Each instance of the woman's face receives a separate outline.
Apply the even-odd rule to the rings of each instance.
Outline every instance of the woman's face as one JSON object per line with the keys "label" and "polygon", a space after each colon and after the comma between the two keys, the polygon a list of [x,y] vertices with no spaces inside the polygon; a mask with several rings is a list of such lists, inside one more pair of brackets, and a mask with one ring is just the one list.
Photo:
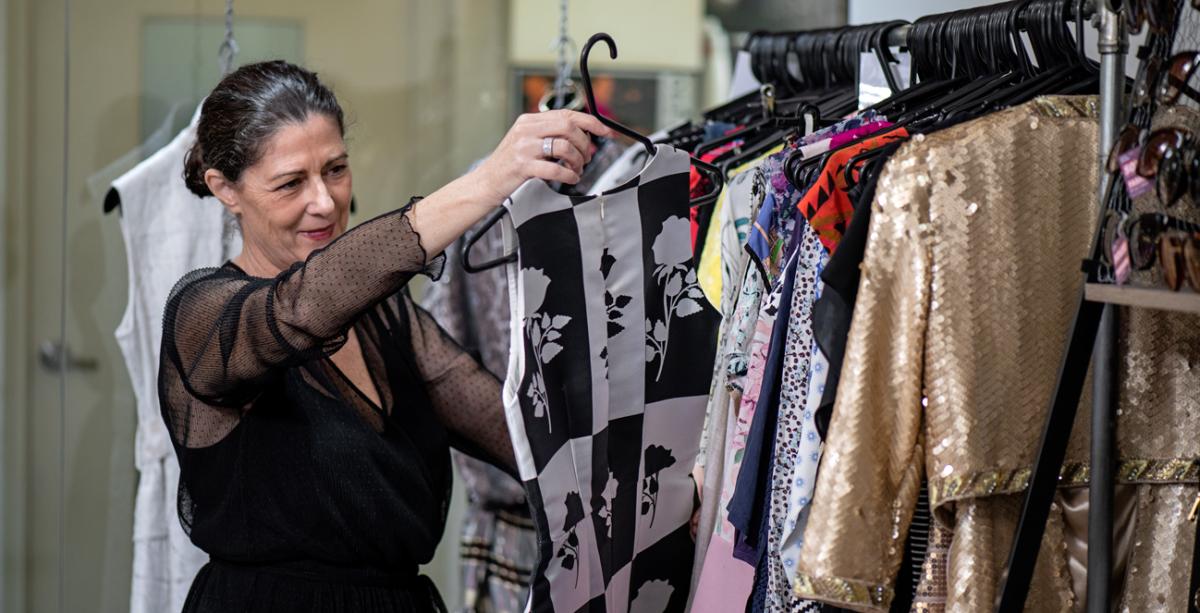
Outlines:
{"label": "woman's face", "polygon": [[263,274],[273,274],[307,258],[310,253],[327,245],[346,230],[352,191],[352,178],[345,144],[335,120],[320,114],[310,114],[303,123],[285,123],[265,143],[259,161],[244,170],[236,184],[218,180],[213,191],[239,219],[243,237],[243,259]]}

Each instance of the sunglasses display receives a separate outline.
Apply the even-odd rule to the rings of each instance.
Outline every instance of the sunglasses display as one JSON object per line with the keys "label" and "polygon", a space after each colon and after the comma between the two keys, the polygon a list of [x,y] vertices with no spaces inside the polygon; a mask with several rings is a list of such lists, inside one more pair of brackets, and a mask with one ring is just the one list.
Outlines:
{"label": "sunglasses display", "polygon": [[1200,203],[1200,156],[1196,153],[1200,145],[1190,131],[1172,127],[1153,131],[1139,130],[1135,125],[1128,125],[1118,135],[1107,159],[1106,168],[1109,173],[1120,172],[1122,155],[1141,145],[1141,150],[1136,163],[1136,174],[1146,179],[1153,179],[1158,200],[1167,208],[1173,207],[1185,195],[1190,195],[1194,203]]}
{"label": "sunglasses display", "polygon": [[[1173,56],[1166,62],[1166,70],[1162,69],[1163,64],[1155,58],[1148,66],[1147,73],[1147,83],[1158,83],[1155,92],[1157,101],[1161,104],[1169,105],[1177,103],[1180,97],[1184,95],[1195,101],[1200,102],[1200,91],[1190,86],[1189,82],[1194,74],[1197,66],[1200,62],[1200,52],[1194,51],[1186,51]],[[1149,74],[1152,68],[1155,75]]]}
{"label": "sunglasses display", "polygon": [[1106,164],[1106,168],[1109,173],[1117,173],[1120,169],[1120,158],[1122,154],[1133,149],[1140,144],[1143,131],[1136,126],[1131,124],[1126,126],[1117,137],[1111,150]]}
{"label": "sunglasses display", "polygon": [[1118,239],[1124,237],[1128,246],[1128,263],[1132,269],[1141,271],[1148,270],[1157,263],[1167,287],[1173,291],[1179,291],[1185,283],[1195,291],[1200,292],[1200,228],[1162,214],[1150,213],[1128,218],[1111,210],[1105,217],[1101,231],[1102,263],[1113,266],[1113,251]]}
{"label": "sunglasses display", "polygon": [[1132,102],[1135,107],[1141,107],[1147,105],[1153,98],[1156,92],[1163,60],[1159,57],[1155,56],[1147,60],[1140,71],[1135,83],[1132,93]]}

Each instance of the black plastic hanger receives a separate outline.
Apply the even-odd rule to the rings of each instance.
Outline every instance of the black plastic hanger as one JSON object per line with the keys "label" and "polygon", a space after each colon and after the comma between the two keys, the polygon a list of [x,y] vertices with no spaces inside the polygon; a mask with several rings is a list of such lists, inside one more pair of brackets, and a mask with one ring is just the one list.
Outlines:
{"label": "black plastic hanger", "polygon": [[582,81],[587,101],[589,112],[605,125],[622,134],[642,144],[646,149],[649,155],[654,155],[655,145],[649,138],[599,113],[596,103],[588,65],[588,60],[592,47],[599,42],[605,42],[609,49],[611,59],[618,57],[616,44],[612,37],[603,32],[592,35],[582,49],[579,64]]}
{"label": "black plastic hanger", "polygon": [[501,207],[487,216],[477,232],[468,232],[465,237],[466,239],[461,250],[461,261],[463,269],[469,273],[478,273],[510,263],[518,261],[516,253],[505,254],[498,257],[479,264],[474,264],[471,259],[471,253],[474,246],[507,212],[507,208]]}
{"label": "black plastic hanger", "polygon": [[[607,126],[629,137],[642,144],[650,156],[655,155],[655,145],[649,138],[599,113],[595,100],[588,63],[589,56],[593,46],[602,41],[608,46],[611,59],[616,59],[618,54],[615,41],[608,33],[600,32],[591,36],[582,48],[579,62],[582,81],[590,113]],[[717,167],[692,157],[691,164],[703,175],[709,179],[711,188],[708,193],[692,201],[691,206],[705,206],[714,202],[724,184],[724,176]]]}

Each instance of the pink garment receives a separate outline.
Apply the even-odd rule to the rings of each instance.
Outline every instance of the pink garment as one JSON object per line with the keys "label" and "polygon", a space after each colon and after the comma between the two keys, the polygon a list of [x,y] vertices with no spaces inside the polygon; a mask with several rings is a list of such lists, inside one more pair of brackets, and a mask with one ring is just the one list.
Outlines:
{"label": "pink garment", "polygon": [[725,451],[725,459],[717,518],[705,557],[692,608],[692,613],[703,612],[721,613],[743,610],[753,588],[754,567],[733,556],[736,532],[728,519],[728,506],[734,493],[751,425],[761,390],[771,333],[781,296],[780,287],[768,295],[759,307],[750,340],[748,372],[743,380],[743,392],[738,406],[733,406],[728,416],[727,432],[733,432]]}
{"label": "pink garment", "polygon": [[830,149],[836,149],[846,144],[870,135],[883,129],[891,127],[893,124],[887,121],[877,121],[834,135],[830,140]]}
{"label": "pink garment", "polygon": [[[727,507],[737,476],[737,468],[734,464],[732,447],[726,447],[724,469],[722,476],[721,501],[715,525],[705,553],[702,567],[691,602],[690,613],[724,613],[743,610],[752,590],[755,570],[753,566],[733,556],[735,531],[728,519]],[[725,427],[727,432],[734,430],[737,417],[732,409],[727,415]]]}
{"label": "pink garment", "polygon": [[733,556],[733,542],[722,536],[714,535],[709,545],[700,578],[693,597],[691,613],[725,613],[744,610],[753,585],[755,568]]}

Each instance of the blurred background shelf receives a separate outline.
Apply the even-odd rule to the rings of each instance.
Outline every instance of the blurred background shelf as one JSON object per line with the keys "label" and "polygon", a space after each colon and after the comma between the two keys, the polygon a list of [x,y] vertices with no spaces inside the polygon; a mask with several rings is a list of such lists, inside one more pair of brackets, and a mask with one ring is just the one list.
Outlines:
{"label": "blurred background shelf", "polygon": [[1143,288],[1105,284],[1088,283],[1085,289],[1085,297],[1089,301],[1163,310],[1200,314],[1200,295],[1187,288],[1177,292],[1155,288]]}

